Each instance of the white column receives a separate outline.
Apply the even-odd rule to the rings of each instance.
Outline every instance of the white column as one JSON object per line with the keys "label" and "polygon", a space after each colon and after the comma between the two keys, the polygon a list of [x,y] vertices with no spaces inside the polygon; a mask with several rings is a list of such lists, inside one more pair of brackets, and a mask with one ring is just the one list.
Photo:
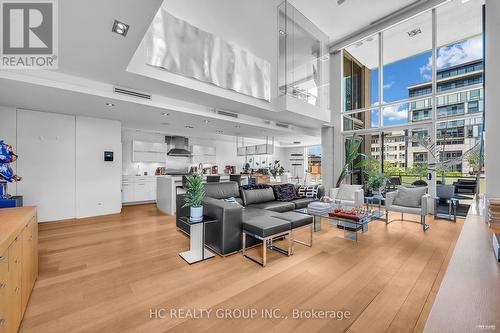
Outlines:
{"label": "white column", "polygon": [[325,188],[325,195],[329,195],[330,189],[335,187],[334,168],[335,161],[334,157],[335,145],[339,143],[334,141],[334,127],[330,126],[323,126],[321,129],[321,137],[322,155],[321,162],[322,182]]}
{"label": "white column", "polygon": [[[330,107],[331,117],[330,128],[322,129],[322,177],[328,181],[323,183],[325,183],[325,190],[329,192],[329,188],[334,187],[343,167],[343,154],[344,146],[341,132],[342,128],[343,94],[343,51],[330,54]],[[324,158],[324,151],[330,152],[331,156],[327,156],[327,159]]]}

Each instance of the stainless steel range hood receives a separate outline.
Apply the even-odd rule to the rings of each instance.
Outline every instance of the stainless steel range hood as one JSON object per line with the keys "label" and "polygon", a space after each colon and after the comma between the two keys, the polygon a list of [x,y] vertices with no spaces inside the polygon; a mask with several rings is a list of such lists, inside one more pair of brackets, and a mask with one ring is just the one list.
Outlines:
{"label": "stainless steel range hood", "polygon": [[189,141],[188,143],[188,138],[179,136],[166,136],[165,141],[169,149],[167,153],[168,156],[179,157],[189,157],[193,154],[189,151],[188,147]]}

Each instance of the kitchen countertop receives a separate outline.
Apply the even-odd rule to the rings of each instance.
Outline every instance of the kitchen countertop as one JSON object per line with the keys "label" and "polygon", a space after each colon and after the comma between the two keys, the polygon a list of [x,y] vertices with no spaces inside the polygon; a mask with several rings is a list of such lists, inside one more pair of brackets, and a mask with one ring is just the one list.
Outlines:
{"label": "kitchen countertop", "polygon": [[[205,174],[201,175],[205,178],[205,177],[210,176],[218,176],[227,178],[231,175],[227,174]],[[185,175],[183,175],[158,175],[161,177],[181,177]],[[247,177],[249,177],[249,175],[242,175],[241,174],[242,178]],[[231,174],[234,175],[240,175],[238,174]]]}

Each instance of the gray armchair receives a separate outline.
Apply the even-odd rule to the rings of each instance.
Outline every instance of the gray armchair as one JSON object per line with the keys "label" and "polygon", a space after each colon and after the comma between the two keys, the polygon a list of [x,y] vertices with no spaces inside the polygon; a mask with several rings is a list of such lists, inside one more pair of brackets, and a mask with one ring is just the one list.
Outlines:
{"label": "gray armchair", "polygon": [[[427,189],[426,187],[407,188],[403,187],[400,187],[395,191],[387,193],[385,202],[386,208],[386,224],[396,221],[401,221],[416,222],[422,224],[423,230],[426,231],[430,226],[426,224],[425,219],[428,211],[430,196],[426,193]],[[406,213],[420,216],[420,222],[404,219],[404,214]],[[389,221],[388,216],[390,211],[401,213],[401,219],[396,219]]]}

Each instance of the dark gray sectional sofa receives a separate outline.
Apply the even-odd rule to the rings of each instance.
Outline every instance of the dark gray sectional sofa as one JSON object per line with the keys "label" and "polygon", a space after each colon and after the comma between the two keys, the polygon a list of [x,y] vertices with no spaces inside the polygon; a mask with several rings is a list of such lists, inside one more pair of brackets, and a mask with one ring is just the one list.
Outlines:
{"label": "dark gray sectional sofa", "polygon": [[[269,220],[278,219],[291,221],[289,212],[301,208],[305,208],[311,202],[317,200],[312,198],[302,198],[289,201],[277,201],[271,187],[260,189],[241,189],[236,182],[222,182],[218,183],[205,183],[204,215],[217,219],[216,223],[206,224],[206,244],[221,255],[227,255],[242,250],[242,227],[243,223],[257,219]],[[178,217],[189,216],[189,208],[181,208],[185,197],[181,193],[177,197],[177,216],[176,223],[178,228],[189,234],[189,226],[180,221]],[[321,198],[324,194],[324,189],[320,185],[317,197]],[[247,243],[247,247],[259,243],[254,239],[250,239]],[[223,200],[234,197],[237,204]]]}

